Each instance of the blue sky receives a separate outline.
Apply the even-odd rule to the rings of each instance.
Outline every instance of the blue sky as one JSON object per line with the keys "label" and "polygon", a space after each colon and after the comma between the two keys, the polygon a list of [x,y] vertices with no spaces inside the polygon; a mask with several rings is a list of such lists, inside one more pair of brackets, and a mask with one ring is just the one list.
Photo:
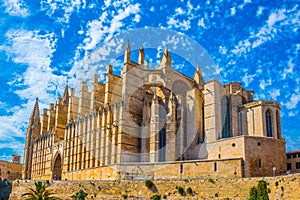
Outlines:
{"label": "blue sky", "polygon": [[[287,150],[300,149],[300,122],[299,118],[300,98],[300,60],[299,56],[300,48],[300,2],[295,0],[265,1],[244,0],[232,1],[198,1],[194,0],[186,1],[142,1],[126,0],[122,1],[68,0],[61,1],[51,0],[0,0],[0,64],[1,68],[0,79],[1,90],[0,95],[0,160],[10,160],[10,154],[18,153],[23,156],[24,141],[27,123],[35,101],[36,96],[40,101],[40,109],[47,108],[50,102],[54,102],[57,97],[61,96],[68,78],[70,87],[74,87],[79,79],[88,79],[91,72],[97,72],[101,80],[106,64],[113,63],[118,67],[122,66],[119,58],[114,61],[108,59],[110,54],[118,55],[122,53],[126,41],[124,37],[113,40],[118,34],[125,34],[133,30],[154,27],[164,30],[174,31],[189,37],[202,46],[213,61],[224,84],[234,81],[240,81],[245,88],[255,90],[255,99],[276,100],[281,104],[282,131],[287,143]],[[171,52],[176,50],[176,40],[169,40],[163,37],[162,41],[157,41],[157,54],[151,53],[147,55],[150,63],[157,63],[166,43]],[[174,67],[184,71],[188,71],[185,65],[175,62]]]}

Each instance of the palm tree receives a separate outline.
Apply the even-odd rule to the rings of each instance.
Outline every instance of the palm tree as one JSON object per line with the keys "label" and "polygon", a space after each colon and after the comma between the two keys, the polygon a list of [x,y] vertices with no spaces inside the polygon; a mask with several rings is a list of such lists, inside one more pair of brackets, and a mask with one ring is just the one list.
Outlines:
{"label": "palm tree", "polygon": [[56,197],[52,197],[51,195],[55,194],[50,192],[46,189],[48,186],[48,184],[44,184],[40,181],[36,181],[38,182],[35,182],[35,190],[31,188],[29,188],[30,192],[25,193],[21,196],[26,198],[24,199],[27,200],[58,200],[60,199]]}
{"label": "palm tree", "polygon": [[73,200],[84,200],[87,195],[88,197],[88,194],[82,190],[81,190],[75,194],[71,196]]}

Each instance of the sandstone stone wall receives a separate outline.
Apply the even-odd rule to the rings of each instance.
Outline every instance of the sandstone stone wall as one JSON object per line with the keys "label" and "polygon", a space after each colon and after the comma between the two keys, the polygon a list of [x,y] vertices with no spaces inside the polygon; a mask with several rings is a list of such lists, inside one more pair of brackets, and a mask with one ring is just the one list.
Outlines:
{"label": "sandstone stone wall", "polygon": [[[191,181],[187,180],[159,181],[154,181],[154,186],[149,190],[145,185],[145,181],[124,181],[120,183],[116,182],[102,182],[94,180],[92,181],[51,181],[48,189],[55,193],[62,199],[71,199],[70,196],[82,189],[88,193],[87,200],[96,199],[123,199],[122,195],[128,195],[129,199],[150,199],[154,194],[158,194],[164,196],[168,199],[180,199],[184,198],[195,199],[225,199],[246,200],[248,197],[250,188],[257,185],[258,180],[263,179],[267,181],[270,191],[269,196],[270,200],[277,200],[286,199],[297,200],[300,196],[300,174],[294,174],[292,175],[262,178],[243,178],[221,179],[217,179],[195,180]],[[34,183],[33,181],[14,181],[12,191],[10,195],[10,200],[21,200],[21,194],[26,192],[28,188],[33,187]],[[184,196],[179,195],[177,191],[176,186],[184,187],[185,192],[189,186],[195,192],[194,196],[187,194]]]}
{"label": "sandstone stone wall", "polygon": [[11,162],[3,161],[0,160],[0,176],[3,181],[5,179],[14,180],[18,178],[21,178],[22,172],[22,164],[16,163]]}

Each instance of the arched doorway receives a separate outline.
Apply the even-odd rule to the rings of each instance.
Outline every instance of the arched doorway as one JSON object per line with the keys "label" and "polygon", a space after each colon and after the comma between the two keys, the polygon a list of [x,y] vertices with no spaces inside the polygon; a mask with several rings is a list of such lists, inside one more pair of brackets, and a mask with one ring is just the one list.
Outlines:
{"label": "arched doorway", "polygon": [[61,157],[62,156],[58,153],[54,162],[52,173],[52,179],[55,180],[61,180],[62,170]]}

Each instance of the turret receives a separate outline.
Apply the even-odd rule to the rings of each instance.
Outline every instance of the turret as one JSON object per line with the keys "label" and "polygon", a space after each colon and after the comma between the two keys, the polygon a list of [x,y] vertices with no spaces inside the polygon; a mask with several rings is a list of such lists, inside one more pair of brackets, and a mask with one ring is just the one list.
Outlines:
{"label": "turret", "polygon": [[40,118],[39,109],[38,102],[38,98],[36,98],[36,100],[31,116],[29,120],[29,124],[33,126],[34,125],[38,126],[40,123]]}
{"label": "turret", "polygon": [[67,83],[62,97],[62,104],[64,105],[68,105],[69,103],[69,98],[68,85],[68,81]]}
{"label": "turret", "polygon": [[171,68],[172,60],[170,54],[169,50],[168,52],[168,47],[166,47],[161,60],[161,65],[170,66]]}
{"label": "turret", "polygon": [[139,50],[138,59],[138,64],[141,65],[142,69],[144,65],[144,49],[142,45]]}
{"label": "turret", "polygon": [[29,179],[31,178],[32,164],[33,144],[34,140],[39,137],[40,133],[41,126],[39,113],[38,98],[36,98],[36,101],[32,112],[30,117],[28,126],[26,134],[26,141],[24,151],[24,163],[23,167],[22,174],[23,179]]}
{"label": "turret", "polygon": [[128,40],[126,46],[126,47],[124,55],[124,64],[127,63],[131,62],[130,61],[130,45]]}
{"label": "turret", "polygon": [[194,74],[194,78],[193,78],[198,85],[202,85],[203,87],[203,82],[204,84],[202,73],[198,64],[197,64],[195,73]]}

